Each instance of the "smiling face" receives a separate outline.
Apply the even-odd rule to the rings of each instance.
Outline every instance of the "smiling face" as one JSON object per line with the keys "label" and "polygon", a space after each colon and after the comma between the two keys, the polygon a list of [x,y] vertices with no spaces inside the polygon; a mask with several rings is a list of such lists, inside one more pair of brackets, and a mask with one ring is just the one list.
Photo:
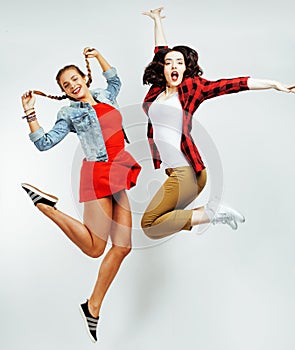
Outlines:
{"label": "smiling face", "polygon": [[166,79],[167,85],[169,87],[176,87],[182,82],[184,73],[186,69],[186,67],[184,57],[182,53],[177,51],[171,51],[166,54],[166,55],[164,59],[164,75]]}
{"label": "smiling face", "polygon": [[89,90],[86,84],[86,77],[81,76],[81,74],[74,68],[69,68],[62,73],[59,78],[59,84],[65,93],[71,98],[78,101],[84,101],[87,97],[89,94]]}

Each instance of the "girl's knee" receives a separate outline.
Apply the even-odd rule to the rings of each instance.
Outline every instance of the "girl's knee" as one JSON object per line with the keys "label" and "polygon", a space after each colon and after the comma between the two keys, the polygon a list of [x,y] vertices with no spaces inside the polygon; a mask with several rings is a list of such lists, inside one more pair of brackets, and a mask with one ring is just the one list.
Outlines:
{"label": "girl's knee", "polygon": [[113,248],[116,254],[119,255],[124,258],[125,257],[131,252],[132,248],[131,246],[121,246],[113,245]]}
{"label": "girl's knee", "polygon": [[92,248],[85,251],[84,252],[86,255],[92,258],[98,258],[103,255],[103,254],[105,250],[105,246],[101,246],[97,247],[92,247]]}
{"label": "girl's knee", "polygon": [[148,214],[150,213],[144,213],[144,214],[141,220],[141,226],[143,230],[144,230],[152,226],[154,220],[150,217],[152,216]]}
{"label": "girl's knee", "polygon": [[204,169],[197,175],[197,179],[198,189],[199,193],[203,190],[206,184],[207,180],[207,174],[205,169]]}
{"label": "girl's knee", "polygon": [[153,225],[149,225],[145,226],[142,226],[142,229],[145,235],[149,238],[155,240],[155,239],[159,239],[158,234],[154,227],[151,226]]}

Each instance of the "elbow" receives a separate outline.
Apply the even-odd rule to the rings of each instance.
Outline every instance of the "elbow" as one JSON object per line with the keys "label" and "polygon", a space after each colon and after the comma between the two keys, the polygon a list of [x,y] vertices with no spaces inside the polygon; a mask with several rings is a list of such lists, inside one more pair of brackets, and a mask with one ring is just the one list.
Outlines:
{"label": "elbow", "polygon": [[118,93],[120,91],[122,84],[122,83],[119,77],[118,76],[118,80],[116,82]]}
{"label": "elbow", "polygon": [[45,147],[35,143],[35,146],[38,150],[39,151],[43,152],[44,151],[48,150],[50,148]]}
{"label": "elbow", "polygon": [[35,142],[34,143],[35,147],[40,151],[42,152],[45,151],[50,150],[48,149],[52,148],[53,144],[51,143],[43,142],[39,141],[39,142],[37,141]]}

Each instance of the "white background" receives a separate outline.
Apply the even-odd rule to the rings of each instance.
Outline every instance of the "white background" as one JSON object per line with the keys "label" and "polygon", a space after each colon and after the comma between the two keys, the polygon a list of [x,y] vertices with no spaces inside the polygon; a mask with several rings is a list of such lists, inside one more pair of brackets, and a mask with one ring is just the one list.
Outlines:
{"label": "white background", "polygon": [[[1,8],[0,34],[1,38],[1,181],[0,306],[0,347],[5,350],[90,349],[98,346],[101,350],[196,349],[209,350],[294,349],[295,241],[294,199],[295,195],[294,136],[294,116],[295,96],[274,91],[244,92],[240,94],[222,97],[204,103],[198,111],[198,119],[214,141],[222,160],[224,181],[224,201],[245,213],[247,220],[236,233],[225,226],[212,227],[202,235],[182,232],[163,244],[145,249],[134,249],[124,263],[103,304],[99,329],[100,344],[93,345],[87,336],[78,311],[78,304],[89,297],[101,259],[93,260],[85,256],[67,240],[56,226],[38,212],[20,187],[20,183],[26,181],[60,197],[60,209],[75,217],[79,216],[71,183],[72,162],[79,141],[73,134],[56,147],[45,153],[38,152],[29,140],[26,122],[21,120],[22,111],[20,97],[26,89],[39,89],[52,94],[61,93],[55,82],[56,71],[64,65],[74,62],[84,69],[82,51],[84,46],[93,46],[99,49],[118,70],[123,83],[118,101],[122,107],[140,104],[147,90],[140,82],[144,68],[152,57],[153,43],[153,24],[140,12],[163,5],[167,16],[164,24],[169,45],[184,44],[194,47],[200,54],[200,64],[207,79],[248,75],[258,78],[269,78],[295,85],[294,0],[257,0],[239,1],[222,0],[192,1],[108,1],[94,0],[82,1],[6,1]],[[41,125],[47,130],[53,125],[57,110],[65,103],[39,98],[36,107]],[[132,141],[144,140],[145,130],[144,125]],[[99,76],[91,86],[104,86],[104,80]],[[138,123],[145,123],[144,113],[138,113]]]}

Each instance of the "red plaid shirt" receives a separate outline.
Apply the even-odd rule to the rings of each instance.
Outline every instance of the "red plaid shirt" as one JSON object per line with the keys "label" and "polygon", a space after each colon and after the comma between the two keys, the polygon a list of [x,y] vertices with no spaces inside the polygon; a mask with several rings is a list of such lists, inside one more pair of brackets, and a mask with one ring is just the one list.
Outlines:
{"label": "red plaid shirt", "polygon": [[[192,122],[192,116],[199,106],[204,100],[226,94],[235,93],[249,89],[247,83],[248,77],[241,77],[229,79],[222,79],[215,81],[210,81],[198,76],[191,78],[185,78],[178,87],[178,96],[182,107],[183,113],[182,133],[181,142],[181,149],[186,158],[193,168],[196,174],[205,168],[204,164],[197,148],[191,136]],[[147,135],[153,159],[155,169],[159,168],[161,163],[159,152],[153,138],[153,127],[150,118],[148,117],[148,122]],[[159,94],[165,90],[165,86],[160,86],[152,85],[145,98],[143,104],[143,109],[148,116],[149,107]],[[155,54],[156,52],[163,47],[155,47]]]}

